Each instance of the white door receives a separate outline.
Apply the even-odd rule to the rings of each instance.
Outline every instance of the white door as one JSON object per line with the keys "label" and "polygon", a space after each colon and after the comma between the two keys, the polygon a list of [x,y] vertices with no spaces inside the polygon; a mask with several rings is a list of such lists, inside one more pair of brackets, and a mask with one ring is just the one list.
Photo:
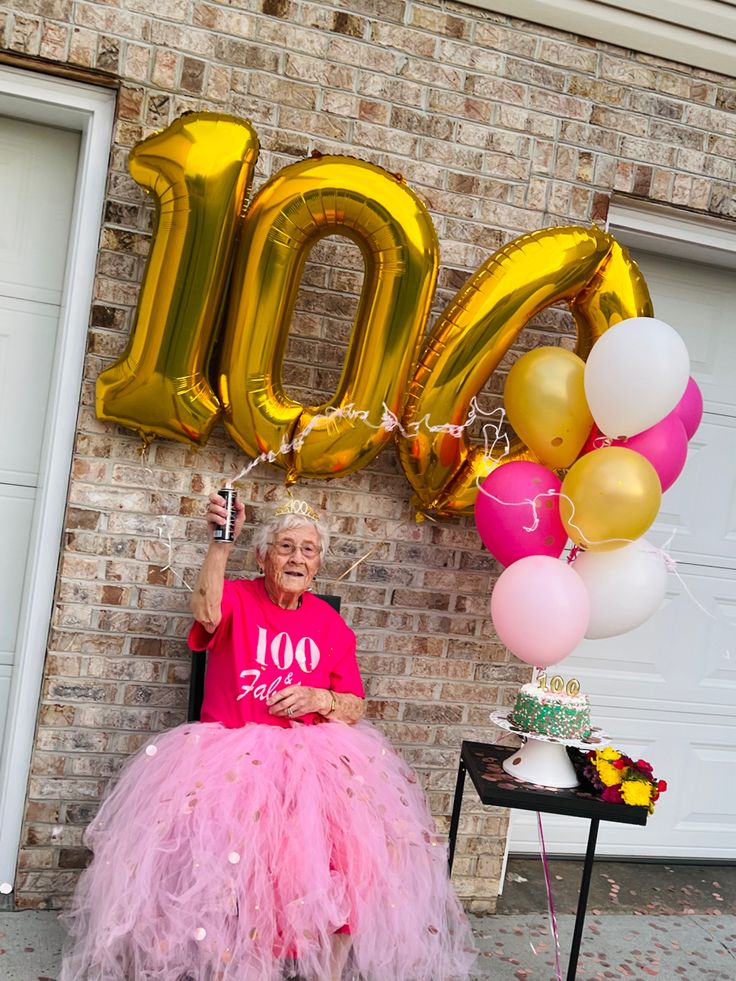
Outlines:
{"label": "white door", "polygon": [[5,117],[0,117],[0,336],[0,572],[0,756],[6,734],[6,720],[13,669],[17,669],[16,650],[22,609],[28,586],[29,565],[28,559],[46,422],[51,375],[56,349],[57,333],[78,164],[80,133]]}
{"label": "white door", "polygon": [[[675,530],[669,552],[677,562],[677,575],[670,573],[668,595],[662,610],[637,630],[613,639],[586,641],[558,667],[563,676],[576,676],[590,697],[594,722],[610,735],[611,745],[653,762],[655,774],[670,784],[645,828],[601,823],[598,852],[609,855],[736,858],[736,316],[736,277],[731,269],[632,250],[645,276],[653,298],[656,316],[679,330],[689,349],[692,373],[705,396],[705,418],[689,447],[687,466],[674,486],[664,496],[657,521],[646,537],[661,547]],[[587,821],[544,816],[546,846],[551,853],[577,853],[584,849]],[[512,812],[510,851],[537,851],[539,846],[533,814]]]}
{"label": "white door", "polygon": [[0,425],[0,588],[4,591],[0,608],[0,898],[4,905],[13,902],[4,895],[13,890],[49,624],[51,614],[75,433],[115,109],[115,91],[0,65]]}

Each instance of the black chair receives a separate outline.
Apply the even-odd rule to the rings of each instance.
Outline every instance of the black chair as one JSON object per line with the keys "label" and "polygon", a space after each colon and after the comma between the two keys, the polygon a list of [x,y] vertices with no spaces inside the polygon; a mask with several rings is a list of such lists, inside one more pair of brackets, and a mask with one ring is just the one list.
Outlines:
{"label": "black chair", "polygon": [[[191,670],[187,721],[199,721],[204,691],[207,651],[203,650],[191,650]],[[339,613],[341,605],[341,597],[333,594],[316,594],[321,599],[325,601]]]}

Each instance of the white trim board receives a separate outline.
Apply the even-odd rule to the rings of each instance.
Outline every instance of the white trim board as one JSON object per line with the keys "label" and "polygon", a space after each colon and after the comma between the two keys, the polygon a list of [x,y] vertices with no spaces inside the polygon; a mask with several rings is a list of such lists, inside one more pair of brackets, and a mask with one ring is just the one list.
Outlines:
{"label": "white trim board", "polygon": [[614,197],[610,204],[607,217],[606,229],[628,246],[642,250],[736,269],[736,222],[729,221],[649,203],[618,199]]}
{"label": "white trim board", "polygon": [[736,72],[736,6],[732,0],[465,0],[469,5],[608,43],[732,77]]}
{"label": "white trim board", "polygon": [[116,91],[0,66],[0,113],[41,124],[73,129],[81,133],[79,165],[57,339],[57,354],[50,387],[48,419],[40,467],[38,501],[29,549],[29,587],[23,603],[18,641],[18,659],[11,686],[6,732],[0,764],[0,883],[14,883],[30,762],[32,753],[48,630],[54,597],[59,548],[63,526],[93,288],[115,110]]}

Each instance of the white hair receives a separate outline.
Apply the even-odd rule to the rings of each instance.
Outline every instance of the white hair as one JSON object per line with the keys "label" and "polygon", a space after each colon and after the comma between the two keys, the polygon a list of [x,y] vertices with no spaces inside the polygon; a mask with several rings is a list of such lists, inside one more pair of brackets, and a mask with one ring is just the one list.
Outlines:
{"label": "white hair", "polygon": [[324,522],[320,520],[313,520],[302,514],[287,513],[282,515],[274,516],[257,526],[252,541],[252,545],[257,561],[263,560],[267,547],[280,532],[299,527],[310,527],[315,529],[319,538],[320,558],[323,559],[329,546],[330,535]]}

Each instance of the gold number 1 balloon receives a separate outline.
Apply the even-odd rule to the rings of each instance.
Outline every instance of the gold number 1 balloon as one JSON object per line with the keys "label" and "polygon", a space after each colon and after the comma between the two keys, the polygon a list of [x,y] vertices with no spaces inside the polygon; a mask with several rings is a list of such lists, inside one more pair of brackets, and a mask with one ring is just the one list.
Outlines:
{"label": "gold number 1 balloon", "polygon": [[206,376],[238,223],[250,185],[259,147],[257,135],[249,124],[233,117],[211,113],[192,113],[179,118],[167,129],[144,140],[131,150],[129,168],[133,177],[154,199],[156,210],[153,242],[141,289],[136,318],[127,349],[120,360],[100,374],[97,383],[97,416],[135,429],[146,441],[158,435],[199,444],[205,442],[221,408]]}

